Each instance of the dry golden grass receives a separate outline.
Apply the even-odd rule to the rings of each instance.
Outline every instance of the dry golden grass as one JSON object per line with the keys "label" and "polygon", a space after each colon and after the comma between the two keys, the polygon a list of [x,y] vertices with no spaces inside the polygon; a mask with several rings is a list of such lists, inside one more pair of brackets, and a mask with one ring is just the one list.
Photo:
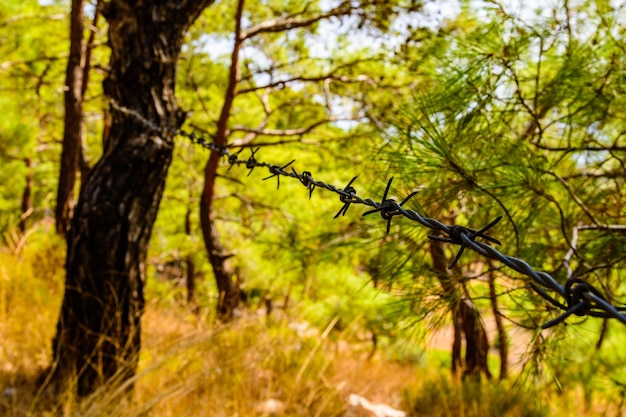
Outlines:
{"label": "dry golden grass", "polygon": [[11,415],[23,415],[30,409],[33,398],[32,389],[39,374],[49,363],[50,349],[50,342],[54,334],[56,320],[60,306],[62,294],[62,255],[54,247],[59,241],[52,241],[47,247],[34,250],[25,249],[21,246],[11,250],[0,248],[0,414]]}
{"label": "dry golden grass", "polygon": [[527,393],[509,384],[461,384],[449,378],[447,370],[420,368],[416,365],[393,363],[381,352],[368,360],[368,348],[348,343],[342,333],[326,338],[334,323],[318,331],[300,333],[287,318],[271,320],[252,314],[230,325],[220,326],[191,314],[187,308],[155,296],[149,299],[143,321],[143,342],[139,372],[132,382],[135,388],[132,400],[127,397],[124,383],[110,386],[80,401],[70,397],[54,398],[38,395],[36,377],[49,364],[50,346],[62,297],[63,261],[55,241],[18,253],[0,252],[0,416],[110,416],[131,417],[148,415],[168,417],[181,416],[241,417],[264,416],[368,416],[363,410],[349,409],[348,398],[351,393],[407,411],[407,416],[538,416],[556,412],[560,415],[599,415],[592,413],[582,414],[580,396],[550,397],[549,411],[544,406],[549,393]]}
{"label": "dry golden grass", "polygon": [[410,375],[416,375],[406,366],[402,375],[396,373],[395,378],[403,384],[380,382],[397,371],[378,362],[369,362],[369,366],[350,352],[338,353],[337,342],[325,341],[327,333],[313,332],[306,336],[290,326],[287,319],[268,320],[264,317],[253,315],[228,326],[216,326],[193,315],[184,307],[154,299],[148,301],[143,320],[143,342],[139,372],[134,380],[135,394],[132,401],[127,400],[123,386],[112,386],[81,401],[65,396],[59,399],[42,396],[37,392],[37,378],[50,361],[50,342],[53,336],[62,296],[63,258],[55,253],[56,242],[29,252],[28,248],[19,254],[0,252],[0,389],[0,415],[24,416],[28,415],[135,416],[145,415],[166,416],[253,416],[272,415],[299,416],[303,415],[324,416],[345,415],[348,396],[352,392],[372,396],[376,400],[394,397],[396,405],[400,403],[399,387],[408,385]]}

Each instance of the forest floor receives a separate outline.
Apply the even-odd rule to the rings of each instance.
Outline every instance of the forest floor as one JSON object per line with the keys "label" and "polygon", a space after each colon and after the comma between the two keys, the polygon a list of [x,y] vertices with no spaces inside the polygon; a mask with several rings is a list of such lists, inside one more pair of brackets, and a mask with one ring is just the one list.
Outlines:
{"label": "forest floor", "polygon": [[[2,364],[0,375],[0,415],[20,416],[35,415],[51,416],[64,415],[99,416],[104,415],[127,416],[151,415],[158,416],[183,416],[340,415],[365,416],[374,415],[359,405],[350,405],[350,399],[384,404],[395,409],[401,408],[405,391],[419,380],[415,365],[387,361],[360,346],[347,344],[329,332],[323,334],[303,323],[269,322],[266,318],[253,316],[228,325],[219,326],[207,325],[183,308],[164,308],[149,304],[144,317],[144,330],[140,369],[135,381],[135,399],[128,403],[122,390],[112,387],[104,392],[100,392],[78,404],[71,397],[52,398],[50,393],[37,392],[37,378],[48,363],[47,343],[42,345],[43,337],[31,337],[36,346],[24,346],[27,341],[21,337],[14,340],[4,332],[0,332]],[[24,328],[26,332],[36,329]]]}
{"label": "forest floor", "polygon": [[123,387],[112,385],[81,401],[66,395],[53,395],[37,391],[37,379],[50,362],[50,347],[62,296],[62,257],[55,253],[25,254],[19,258],[0,251],[0,416],[164,416],[213,416],[217,417],[276,416],[375,416],[373,405],[380,404],[389,407],[378,409],[379,416],[538,416],[558,414],[562,416],[619,416],[624,409],[611,404],[604,406],[601,400],[585,411],[581,392],[546,392],[518,382],[518,378],[478,383],[463,383],[450,377],[449,362],[450,334],[444,331],[428,339],[428,346],[417,355],[414,346],[405,346],[412,354],[398,355],[400,348],[381,344],[373,355],[369,335],[335,328],[336,321],[332,318],[326,327],[318,329],[294,316],[267,315],[250,312],[231,324],[217,326],[211,318],[193,314],[175,300],[149,296],[143,320],[143,339],[139,371],[134,381],[134,395],[131,400]]}

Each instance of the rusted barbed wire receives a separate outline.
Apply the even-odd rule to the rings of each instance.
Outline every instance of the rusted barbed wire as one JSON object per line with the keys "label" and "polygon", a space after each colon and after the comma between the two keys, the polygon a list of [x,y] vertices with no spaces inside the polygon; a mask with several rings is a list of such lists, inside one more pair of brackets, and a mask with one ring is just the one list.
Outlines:
{"label": "rusted barbed wire", "polygon": [[[491,245],[476,239],[481,238],[498,246],[501,242],[485,233],[503,218],[499,216],[487,225],[478,230],[458,225],[446,225],[435,219],[424,217],[415,211],[406,209],[402,206],[419,192],[414,191],[399,202],[392,198],[386,198],[394,177],[390,178],[380,201],[360,197],[352,185],[358,177],[352,178],[343,189],[315,179],[309,171],[298,172],[294,167],[288,169],[296,160],[280,166],[257,160],[256,155],[259,149],[250,148],[250,155],[246,158],[240,157],[244,149],[232,154],[227,147],[219,146],[204,137],[183,130],[169,127],[163,128],[145,118],[139,112],[120,106],[112,101],[112,108],[135,118],[151,130],[160,134],[166,132],[186,138],[193,144],[199,145],[226,158],[229,166],[242,165],[249,169],[248,176],[256,168],[266,168],[270,174],[262,180],[277,179],[277,188],[280,188],[280,176],[295,178],[308,189],[310,199],[316,186],[338,194],[343,205],[334,218],[345,215],[351,204],[358,204],[372,207],[361,216],[378,213],[387,221],[386,232],[389,233],[392,219],[398,215],[417,222],[432,230],[442,232],[445,236],[430,235],[428,238],[460,246],[459,250],[448,267],[452,268],[460,259],[465,249],[469,248],[486,257],[501,262],[510,268],[532,279],[531,286],[535,292],[551,304],[565,312],[542,325],[543,330],[563,322],[571,315],[607,318],[614,318],[626,325],[626,306],[615,306],[594,286],[580,277],[571,277],[562,285],[546,272],[536,271],[524,260],[501,253]],[[563,302],[549,294],[550,291],[559,295]]]}

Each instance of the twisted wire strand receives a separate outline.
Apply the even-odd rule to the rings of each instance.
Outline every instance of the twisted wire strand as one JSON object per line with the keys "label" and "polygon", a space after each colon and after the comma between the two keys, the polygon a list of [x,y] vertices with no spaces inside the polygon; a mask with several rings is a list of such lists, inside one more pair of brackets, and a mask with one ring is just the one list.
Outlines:
{"label": "twisted wire strand", "polygon": [[[415,211],[404,208],[404,204],[418,192],[414,192],[399,202],[387,196],[393,177],[389,180],[381,201],[360,197],[352,185],[356,176],[343,188],[314,179],[309,171],[298,172],[293,168],[287,170],[296,160],[280,166],[257,160],[255,156],[259,148],[251,149],[249,158],[239,158],[243,149],[235,153],[231,153],[228,148],[216,145],[213,141],[187,131],[170,127],[162,128],[155,123],[145,118],[137,111],[123,107],[112,101],[111,106],[122,113],[132,116],[155,133],[161,134],[166,132],[186,138],[192,143],[225,157],[230,166],[243,165],[250,170],[249,174],[256,168],[266,168],[270,174],[262,180],[277,178],[277,188],[279,188],[281,176],[296,179],[309,190],[309,198],[316,186],[338,194],[343,206],[334,217],[344,216],[351,204],[365,205],[373,209],[362,214],[363,216],[378,213],[387,221],[387,234],[393,217],[403,216],[432,230],[442,232],[444,236],[432,236],[428,238],[460,246],[459,250],[449,266],[450,269],[457,263],[466,247],[471,249],[483,256],[500,262],[517,272],[532,279],[531,288],[539,295],[554,306],[564,311],[561,315],[543,324],[543,330],[563,322],[571,315],[612,318],[626,325],[626,306],[614,306],[591,284],[579,277],[571,277],[565,284],[561,284],[546,272],[534,270],[525,260],[503,254],[491,245],[477,240],[477,237],[499,245],[500,241],[484,233],[502,219],[501,215],[478,231],[462,226],[444,224],[435,219],[424,217]],[[554,292],[566,302],[559,301],[548,293]]]}

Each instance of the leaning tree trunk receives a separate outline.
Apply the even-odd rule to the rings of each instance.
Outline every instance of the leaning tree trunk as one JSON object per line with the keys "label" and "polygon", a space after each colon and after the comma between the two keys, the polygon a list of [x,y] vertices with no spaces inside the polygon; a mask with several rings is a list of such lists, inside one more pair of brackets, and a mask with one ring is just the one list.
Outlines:
{"label": "leaning tree trunk", "polygon": [[82,188],[67,237],[67,250],[65,292],[53,347],[56,380],[66,384],[76,378],[78,395],[86,395],[116,375],[125,380],[135,374],[140,346],[140,319],[144,308],[143,289],[147,246],[164,187],[166,174],[172,158],[173,138],[171,133],[158,133],[123,109],[131,109],[162,128],[179,126],[183,119],[174,97],[175,67],[183,42],[184,33],[199,14],[213,0],[152,0],[137,3],[129,0],[112,0],[105,3],[102,13],[108,22],[111,53],[109,73],[104,83],[105,94],[112,100],[112,121],[102,158],[97,162]]}

